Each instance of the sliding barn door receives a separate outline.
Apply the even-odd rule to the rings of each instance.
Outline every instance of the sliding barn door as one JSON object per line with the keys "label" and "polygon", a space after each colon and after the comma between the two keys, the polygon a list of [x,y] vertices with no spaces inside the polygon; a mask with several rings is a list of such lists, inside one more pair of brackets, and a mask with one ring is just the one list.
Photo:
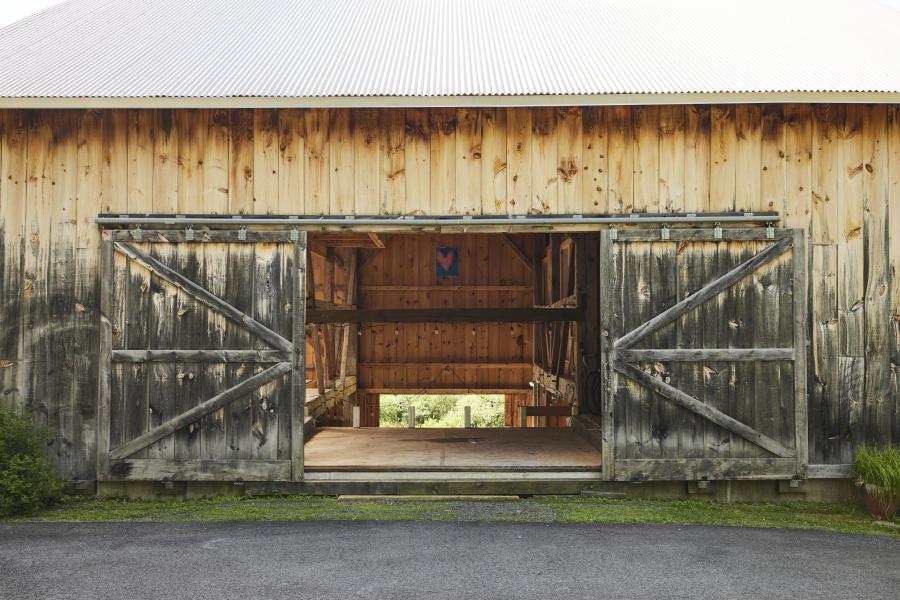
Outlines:
{"label": "sliding barn door", "polygon": [[605,384],[603,402],[605,477],[617,480],[776,478],[804,475],[807,467],[806,414],[806,320],[803,237],[801,231],[764,229],[718,230],[668,230],[603,231],[600,262],[601,324]]}
{"label": "sliding barn door", "polygon": [[213,232],[160,232],[104,231],[102,245],[100,427],[98,434],[98,473],[104,480],[199,480],[238,481],[291,480],[302,476],[304,385],[304,344],[293,345],[304,330],[306,239],[303,233],[217,231]]}

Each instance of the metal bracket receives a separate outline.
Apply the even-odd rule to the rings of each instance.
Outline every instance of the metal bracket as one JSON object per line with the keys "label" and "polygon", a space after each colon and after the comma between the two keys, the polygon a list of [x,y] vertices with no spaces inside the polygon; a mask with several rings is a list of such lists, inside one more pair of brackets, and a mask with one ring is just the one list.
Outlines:
{"label": "metal bracket", "polygon": [[772,222],[768,222],[766,226],[766,235],[767,239],[774,239],[775,235],[775,231],[774,226]]}
{"label": "metal bracket", "polygon": [[299,239],[299,228],[295,227],[291,229],[290,234],[290,238],[293,242],[297,242]]}
{"label": "metal bracket", "polygon": [[188,227],[185,232],[185,239],[188,241],[193,241],[194,239],[194,231],[192,227]]}
{"label": "metal bracket", "polygon": [[245,227],[241,227],[238,231],[238,240],[242,241],[246,241],[247,237],[247,231]]}
{"label": "metal bracket", "polygon": [[614,226],[610,226],[609,231],[609,238],[612,240],[616,240],[618,239],[618,235],[617,228]]}
{"label": "metal bracket", "polygon": [[143,236],[143,233],[141,228],[139,224],[135,229],[132,230],[131,234],[134,240],[137,241],[141,241]]}
{"label": "metal bracket", "polygon": [[722,239],[723,235],[723,231],[721,226],[719,222],[715,222],[714,233],[714,238],[717,239]]}
{"label": "metal bracket", "polygon": [[661,229],[661,239],[664,240],[668,240],[670,239],[670,235],[669,228],[667,225],[663,225]]}

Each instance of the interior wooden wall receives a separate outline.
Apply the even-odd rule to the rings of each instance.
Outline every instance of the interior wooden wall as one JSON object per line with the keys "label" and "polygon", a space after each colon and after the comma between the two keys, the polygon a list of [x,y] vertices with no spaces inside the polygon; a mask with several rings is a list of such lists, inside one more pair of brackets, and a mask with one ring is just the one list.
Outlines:
{"label": "interior wooden wall", "polygon": [[[499,393],[527,390],[532,374],[532,325],[516,323],[381,323],[361,325],[360,332],[358,387],[371,391],[407,390],[411,392],[438,393],[445,389],[464,394],[466,390],[495,390]],[[532,306],[532,272],[498,235],[456,234],[391,235],[384,248],[359,270],[359,308],[526,308]],[[435,255],[437,247],[459,248],[460,269],[458,278],[436,276]],[[531,248],[531,235],[517,236],[520,249]]]}
{"label": "interior wooden wall", "polygon": [[0,308],[0,402],[26,408],[56,431],[50,450],[66,478],[93,478],[98,330],[98,235],[92,219],[100,212],[378,214],[488,214],[655,211],[779,210],[784,226],[805,228],[810,245],[810,462],[847,462],[856,442],[900,440],[900,277],[900,237],[887,234],[900,229],[900,117],[897,105],[790,105],[674,106],[520,109],[350,110],[0,111]]}

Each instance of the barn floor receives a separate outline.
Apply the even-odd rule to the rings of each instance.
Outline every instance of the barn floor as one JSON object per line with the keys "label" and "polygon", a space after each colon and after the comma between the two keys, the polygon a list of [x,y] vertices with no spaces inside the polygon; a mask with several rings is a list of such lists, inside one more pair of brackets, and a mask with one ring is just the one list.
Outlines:
{"label": "barn floor", "polygon": [[318,430],[305,446],[305,471],[499,471],[599,471],[601,467],[601,454],[577,433],[568,428],[437,429],[365,428],[327,427]]}

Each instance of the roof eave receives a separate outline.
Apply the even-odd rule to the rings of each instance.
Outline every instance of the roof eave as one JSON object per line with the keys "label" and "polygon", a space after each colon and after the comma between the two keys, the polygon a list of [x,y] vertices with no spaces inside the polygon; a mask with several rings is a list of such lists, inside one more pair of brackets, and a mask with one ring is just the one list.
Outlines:
{"label": "roof eave", "polygon": [[633,93],[611,94],[535,95],[513,95],[403,96],[263,97],[0,97],[0,109],[94,109],[135,108],[406,108],[574,106],[633,105],[707,104],[786,103],[861,103],[900,104],[900,92],[705,92],[701,93]]}

